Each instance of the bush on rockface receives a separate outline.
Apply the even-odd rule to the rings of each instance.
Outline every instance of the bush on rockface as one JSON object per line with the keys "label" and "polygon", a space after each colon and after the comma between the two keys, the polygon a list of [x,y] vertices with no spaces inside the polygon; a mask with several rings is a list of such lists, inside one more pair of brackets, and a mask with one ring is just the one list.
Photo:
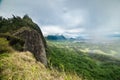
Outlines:
{"label": "bush on rockface", "polygon": [[[8,44],[9,47],[9,44],[12,48],[18,51],[23,51],[24,41],[21,39],[17,37],[10,35],[11,34],[0,33],[0,37],[6,39],[4,40],[2,40],[1,43],[5,43],[4,42],[6,40],[7,43],[5,44]],[[1,45],[1,47],[2,47],[2,46]]]}
{"label": "bush on rockface", "polygon": [[13,51],[11,50],[13,49],[9,46],[9,42],[4,38],[0,38],[0,53],[9,52]]}

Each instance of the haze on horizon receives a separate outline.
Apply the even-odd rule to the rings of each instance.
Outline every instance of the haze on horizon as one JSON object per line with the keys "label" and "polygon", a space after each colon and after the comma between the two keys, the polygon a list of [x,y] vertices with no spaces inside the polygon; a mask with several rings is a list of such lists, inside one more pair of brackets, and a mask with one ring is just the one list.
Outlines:
{"label": "haze on horizon", "polygon": [[120,37],[120,0],[33,0],[0,0],[0,16],[9,17],[11,17],[13,14],[17,16],[22,16],[26,14],[28,14],[40,27],[41,28],[44,35],[55,34],[62,34],[68,37],[77,37],[81,36],[85,38],[97,40],[104,40],[112,38],[116,38],[119,39]]}

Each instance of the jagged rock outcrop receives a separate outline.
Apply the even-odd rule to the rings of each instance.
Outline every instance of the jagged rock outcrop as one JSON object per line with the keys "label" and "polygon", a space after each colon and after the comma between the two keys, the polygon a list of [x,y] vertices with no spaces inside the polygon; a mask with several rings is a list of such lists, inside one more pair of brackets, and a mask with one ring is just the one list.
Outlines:
{"label": "jagged rock outcrop", "polygon": [[19,37],[25,41],[23,50],[25,51],[29,51],[33,53],[37,61],[41,61],[44,65],[47,65],[47,61],[45,49],[45,43],[43,37],[42,32],[37,32],[36,30],[26,27],[24,27],[16,31],[13,35]]}
{"label": "jagged rock outcrop", "polygon": [[31,18],[27,15],[24,15],[24,17],[14,16],[14,14],[12,18],[9,18],[7,19],[0,16],[0,37],[3,37],[7,39],[9,43],[9,45],[13,48],[18,51],[29,51],[34,54],[35,57],[37,61],[41,61],[44,65],[47,65],[47,61],[45,49],[46,45],[46,42],[42,33],[42,32],[37,24],[33,22]]}

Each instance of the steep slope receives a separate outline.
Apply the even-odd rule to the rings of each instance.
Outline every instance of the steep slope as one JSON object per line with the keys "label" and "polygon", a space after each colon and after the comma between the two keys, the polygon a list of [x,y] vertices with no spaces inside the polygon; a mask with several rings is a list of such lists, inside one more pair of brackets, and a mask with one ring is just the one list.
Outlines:
{"label": "steep slope", "polygon": [[[51,67],[53,66],[49,66],[49,68],[44,67],[47,65],[46,50],[45,52],[46,46],[46,42],[40,29],[37,24],[35,24],[29,16],[25,15],[23,18],[14,16],[11,18],[7,19],[0,17],[0,80],[74,80],[72,79],[78,80],[82,80],[77,74],[73,73],[66,73],[63,71],[59,71],[54,68]],[[43,64],[40,63],[42,62]]]}
{"label": "steep slope", "polygon": [[17,31],[15,31],[17,32],[12,35],[19,37],[23,40],[25,41],[24,47],[24,51],[29,51],[33,53],[37,61],[41,61],[44,65],[47,65],[47,60],[46,56],[45,47],[40,34],[35,30],[28,28],[24,27],[22,28]]}
{"label": "steep slope", "polygon": [[9,41],[5,38],[0,38],[0,80],[74,80],[72,79],[79,80],[83,80],[80,77],[75,74],[71,74],[63,72],[60,72],[51,67],[51,69],[45,67],[45,66],[35,59],[33,54],[27,51],[25,52],[20,52],[16,51],[9,45]]}
{"label": "steep slope", "polygon": [[[0,37],[2,33],[2,37],[6,38],[10,43],[8,44],[13,44],[10,46],[14,47],[17,50],[16,48],[19,48],[19,50],[27,51],[29,51],[34,54],[34,55],[36,59],[36,60],[41,62],[45,65],[47,65],[46,50],[45,52],[46,43],[42,33],[38,25],[33,22],[31,18],[27,15],[26,14],[23,18],[16,16],[18,17],[14,16],[12,17],[14,18],[10,18],[6,19],[2,17],[0,17]],[[23,43],[22,45],[18,43],[20,39],[21,41],[22,39]]]}
{"label": "steep slope", "polygon": [[8,53],[0,54],[0,80],[73,80],[73,79],[77,80],[81,80],[81,78],[75,74],[67,74],[64,72],[58,72],[58,71],[54,69],[50,70],[45,67],[44,65],[39,62],[36,62],[36,61],[33,55],[31,54],[33,53],[27,52],[11,52],[13,53]]}

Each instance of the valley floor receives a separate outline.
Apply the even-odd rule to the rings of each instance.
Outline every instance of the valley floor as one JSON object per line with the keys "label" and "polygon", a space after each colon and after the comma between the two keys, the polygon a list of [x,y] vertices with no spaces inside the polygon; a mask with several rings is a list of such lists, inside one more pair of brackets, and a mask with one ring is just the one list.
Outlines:
{"label": "valley floor", "polygon": [[[115,51],[118,47],[111,48],[113,47],[111,46],[107,46],[100,44],[100,45],[84,43],[74,43],[70,42],[52,41],[48,41],[48,49],[49,61],[50,65],[51,65],[55,68],[61,71],[64,70],[66,72],[74,72],[80,76],[82,76],[82,79],[95,80],[119,80],[120,78],[120,59],[117,58],[111,54],[108,54],[109,50],[114,49]],[[91,49],[95,51],[91,52],[90,51]]]}

